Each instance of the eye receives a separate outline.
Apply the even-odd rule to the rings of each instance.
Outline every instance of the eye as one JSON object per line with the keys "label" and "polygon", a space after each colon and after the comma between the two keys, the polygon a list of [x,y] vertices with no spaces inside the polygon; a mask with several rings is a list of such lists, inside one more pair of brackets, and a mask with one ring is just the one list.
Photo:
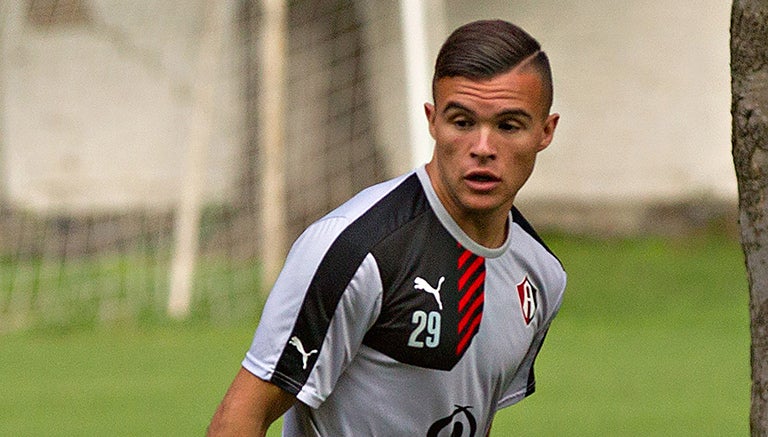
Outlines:
{"label": "eye", "polygon": [[500,130],[508,132],[512,132],[520,129],[520,127],[518,124],[511,121],[506,121],[504,122],[500,122],[498,126]]}
{"label": "eye", "polygon": [[452,121],[453,125],[459,129],[465,129],[469,128],[473,126],[473,122],[469,119],[463,118],[457,118]]}

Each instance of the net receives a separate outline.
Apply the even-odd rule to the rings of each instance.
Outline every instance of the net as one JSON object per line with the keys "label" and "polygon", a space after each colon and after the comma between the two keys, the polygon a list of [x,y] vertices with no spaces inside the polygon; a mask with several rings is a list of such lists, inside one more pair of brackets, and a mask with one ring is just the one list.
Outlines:
{"label": "net", "polygon": [[[4,4],[0,69],[2,109],[8,133],[1,137],[3,202],[0,206],[0,332],[41,326],[66,327],[111,322],[140,323],[165,319],[179,220],[179,192],[183,191],[185,168],[181,163],[189,152],[196,104],[199,56],[211,56],[215,67],[206,83],[215,101],[203,113],[202,123],[210,123],[202,164],[194,175],[201,187],[196,217],[197,256],[194,262],[189,316],[221,324],[256,318],[263,297],[262,258],[265,249],[259,224],[266,205],[261,189],[263,148],[260,100],[263,73],[259,49],[263,15],[260,1],[226,2],[217,26],[208,26],[206,2],[129,2],[113,4],[102,0],[34,0]],[[285,113],[285,235],[290,243],[305,226],[361,189],[387,177],[385,157],[377,143],[372,114],[369,46],[365,34],[376,20],[355,2],[342,0],[297,0],[288,2],[287,21]],[[207,32],[217,32],[219,46],[207,55],[199,50]]]}

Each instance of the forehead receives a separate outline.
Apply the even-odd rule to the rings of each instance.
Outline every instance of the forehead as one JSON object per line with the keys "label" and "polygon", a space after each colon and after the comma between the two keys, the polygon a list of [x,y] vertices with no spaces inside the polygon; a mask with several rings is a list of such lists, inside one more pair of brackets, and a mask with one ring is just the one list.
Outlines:
{"label": "forehead", "polygon": [[438,80],[435,87],[435,104],[439,112],[452,103],[457,103],[478,113],[521,109],[533,114],[545,112],[542,80],[538,74],[529,70],[514,70],[486,79],[471,79],[461,76],[445,77]]}

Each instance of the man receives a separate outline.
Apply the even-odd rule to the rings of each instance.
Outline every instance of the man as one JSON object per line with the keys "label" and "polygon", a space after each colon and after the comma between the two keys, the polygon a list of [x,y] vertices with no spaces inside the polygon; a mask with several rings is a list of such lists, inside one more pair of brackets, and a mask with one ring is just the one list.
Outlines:
{"label": "man", "polygon": [[549,326],[560,306],[566,280],[563,268],[512,204],[533,169],[536,155],[550,144],[560,116],[549,113],[553,95],[548,59],[537,42],[517,26],[501,21],[478,21],[458,28],[446,41],[438,55],[433,81],[433,103],[424,106],[435,148],[431,162],[407,175],[369,188],[309,227],[294,245],[270,295],[251,346],[209,429],[210,435],[263,435],[270,424],[285,412],[283,436],[479,436],[488,434],[495,412],[524,398],[534,390],[533,364]]}

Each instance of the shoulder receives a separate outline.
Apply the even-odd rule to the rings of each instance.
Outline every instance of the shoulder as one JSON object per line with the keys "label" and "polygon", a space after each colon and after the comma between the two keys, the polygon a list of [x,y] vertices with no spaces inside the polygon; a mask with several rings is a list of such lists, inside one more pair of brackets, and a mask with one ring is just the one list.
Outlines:
{"label": "shoulder", "polygon": [[510,246],[510,254],[515,263],[519,263],[525,271],[531,281],[542,288],[553,304],[553,309],[559,306],[567,281],[567,275],[563,265],[560,260],[534,229],[516,207],[512,209],[513,223],[510,233],[513,240]]}
{"label": "shoulder", "polygon": [[395,178],[385,181],[369,187],[361,191],[325,216],[321,220],[332,218],[338,218],[342,217],[351,222],[370,211],[374,207],[382,203],[393,205],[393,200],[407,196],[416,189],[421,189],[414,171]]}
{"label": "shoulder", "polygon": [[414,172],[402,176],[365,189],[309,227],[306,232],[314,235],[322,233],[333,239],[333,246],[338,249],[365,249],[365,252],[395,230],[430,208],[422,186]]}
{"label": "shoulder", "polygon": [[543,250],[550,254],[562,268],[562,264],[556,254],[552,251],[538,234],[534,228],[517,208],[513,207],[511,212],[512,214],[512,222],[532,240]]}
{"label": "shoulder", "polygon": [[374,246],[429,207],[421,185],[414,172],[367,188],[308,227],[300,236],[292,246],[288,256],[288,262],[298,259],[304,265],[313,264],[311,271],[324,268],[334,270],[344,266],[344,270],[356,269]]}

